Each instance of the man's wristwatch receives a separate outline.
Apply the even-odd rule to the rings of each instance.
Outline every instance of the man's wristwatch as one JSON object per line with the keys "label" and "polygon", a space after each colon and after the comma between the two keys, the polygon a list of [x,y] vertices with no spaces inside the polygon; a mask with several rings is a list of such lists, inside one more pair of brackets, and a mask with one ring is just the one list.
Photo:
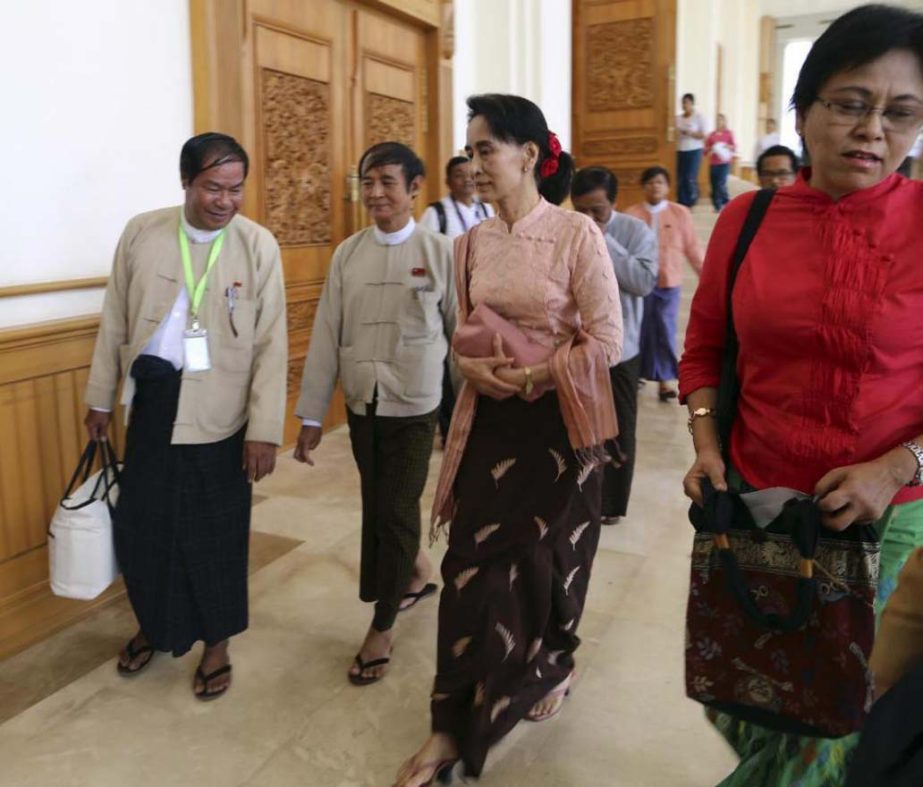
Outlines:
{"label": "man's wristwatch", "polygon": [[687,427],[690,434],[693,434],[693,423],[698,418],[710,416],[713,417],[716,415],[716,411],[712,408],[700,407],[691,412],[688,419]]}
{"label": "man's wristwatch", "polygon": [[534,382],[531,368],[527,366],[523,368],[525,376],[525,382],[522,390],[525,396],[530,396],[534,389]]}
{"label": "man's wristwatch", "polygon": [[912,487],[923,485],[923,447],[912,441],[908,441],[901,444],[901,447],[905,448],[912,453],[916,460],[918,466],[915,474],[911,481],[905,485]]}

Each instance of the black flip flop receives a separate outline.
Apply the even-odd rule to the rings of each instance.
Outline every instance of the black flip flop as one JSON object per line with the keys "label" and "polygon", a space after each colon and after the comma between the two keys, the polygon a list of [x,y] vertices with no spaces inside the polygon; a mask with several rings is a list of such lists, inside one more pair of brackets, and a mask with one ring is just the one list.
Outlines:
{"label": "black flip flop", "polygon": [[384,677],[384,675],[376,677],[364,677],[362,674],[365,670],[384,665],[390,663],[390,656],[372,660],[368,662],[362,662],[361,653],[356,655],[354,661],[355,665],[359,667],[359,673],[355,675],[348,672],[348,679],[353,685],[360,686],[365,686],[370,685],[379,681]]}
{"label": "black flip flop", "polygon": [[399,609],[399,612],[404,612],[411,609],[422,600],[435,594],[438,590],[438,586],[434,583],[427,583],[419,592],[405,593],[402,600],[412,600],[412,603]]}
{"label": "black flip flop", "polygon": [[195,676],[203,683],[203,692],[193,692],[198,700],[203,701],[211,701],[225,694],[232,684],[229,683],[221,689],[214,691],[209,691],[209,683],[216,678],[231,672],[232,668],[232,664],[227,664],[206,675],[202,671],[200,666],[196,668]]}
{"label": "black flip flop", "polygon": [[[128,665],[123,665],[121,661],[117,662],[117,668],[118,674],[124,677],[128,677],[136,675],[145,669],[149,664],[154,656],[155,650],[151,645],[146,645],[141,647],[136,650],[134,647],[134,637],[127,643],[126,650],[129,658]],[[145,660],[135,668],[131,668],[131,664],[136,658],[145,654],[149,654]]]}
{"label": "black flip flop", "polygon": [[678,398],[678,392],[674,389],[666,389],[659,391],[658,395],[660,401],[665,403]]}

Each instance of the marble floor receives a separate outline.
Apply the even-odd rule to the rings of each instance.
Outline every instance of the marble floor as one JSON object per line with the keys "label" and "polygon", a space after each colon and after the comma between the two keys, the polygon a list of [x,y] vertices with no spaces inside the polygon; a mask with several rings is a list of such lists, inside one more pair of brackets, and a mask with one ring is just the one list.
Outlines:
{"label": "marble floor", "polygon": [[[26,681],[49,690],[0,725],[0,784],[4,787],[186,787],[289,787],[388,787],[400,763],[428,733],[428,696],[435,662],[436,602],[429,600],[401,619],[391,672],[383,682],[367,688],[352,687],[344,676],[369,621],[370,609],[357,600],[359,537],[359,486],[344,428],[325,436],[313,469],[283,457],[274,476],[259,484],[253,529],[286,540],[251,577],[251,628],[232,643],[235,683],[228,695],[211,704],[197,702],[190,693],[197,652],[176,660],[160,654],[145,673],[127,680],[115,672],[115,649],[131,632],[130,615],[108,609],[0,664],[0,684]],[[604,528],[581,630],[580,681],[559,717],[541,724],[521,724],[491,753],[481,785],[509,787],[712,787],[734,767],[732,752],[706,722],[699,707],[685,698],[683,684],[684,609],[691,538],[680,481],[692,457],[683,408],[658,402],[654,384],[640,392],[639,455],[630,514],[620,525]],[[101,653],[80,675],[63,684],[54,673],[85,653]],[[428,510],[442,454],[435,451],[423,506]],[[713,223],[713,215],[700,207],[695,218],[704,237]],[[690,274],[685,286],[683,325],[695,279]],[[430,556],[438,564],[444,546],[437,544]]]}

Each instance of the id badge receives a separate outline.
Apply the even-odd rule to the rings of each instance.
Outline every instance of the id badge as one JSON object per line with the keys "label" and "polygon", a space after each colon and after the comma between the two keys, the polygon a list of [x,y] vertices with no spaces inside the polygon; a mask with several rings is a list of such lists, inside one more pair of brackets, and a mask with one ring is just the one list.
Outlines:
{"label": "id badge", "polygon": [[184,367],[186,371],[193,372],[207,371],[211,369],[207,338],[207,330],[194,328],[184,331]]}

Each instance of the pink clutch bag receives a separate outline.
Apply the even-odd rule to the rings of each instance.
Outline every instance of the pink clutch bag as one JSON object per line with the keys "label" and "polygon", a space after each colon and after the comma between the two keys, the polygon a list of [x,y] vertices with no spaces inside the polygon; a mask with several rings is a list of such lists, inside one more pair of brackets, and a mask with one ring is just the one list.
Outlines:
{"label": "pink clutch bag", "polygon": [[504,355],[515,359],[515,366],[520,367],[538,365],[548,360],[555,353],[553,349],[532,340],[515,325],[502,317],[484,304],[479,304],[470,314],[465,324],[457,328],[452,343],[454,349],[458,354],[468,357],[485,357],[494,355],[494,335],[499,334],[502,339]]}

